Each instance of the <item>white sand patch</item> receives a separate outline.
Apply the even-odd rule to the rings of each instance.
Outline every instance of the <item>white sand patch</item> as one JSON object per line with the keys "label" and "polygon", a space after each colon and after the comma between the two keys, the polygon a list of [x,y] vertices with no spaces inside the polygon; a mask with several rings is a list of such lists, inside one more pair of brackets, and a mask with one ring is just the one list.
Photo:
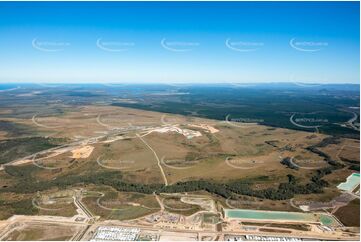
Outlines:
{"label": "white sand patch", "polygon": [[71,150],[72,154],[71,158],[77,158],[75,159],[82,158],[88,158],[94,149],[94,147],[92,146],[84,146],[82,147],[77,149]]}
{"label": "white sand patch", "polygon": [[298,207],[303,211],[306,212],[310,211],[309,208],[310,207],[306,205],[302,205]]}
{"label": "white sand patch", "polygon": [[189,124],[189,126],[197,128],[200,128],[206,130],[206,131],[211,133],[215,133],[219,132],[219,130],[210,125],[206,124]]}
{"label": "white sand patch", "polygon": [[165,126],[167,127],[158,128],[151,131],[153,132],[164,133],[171,132],[175,132],[183,135],[189,139],[191,139],[194,137],[199,137],[203,135],[198,131],[196,131],[188,129],[182,129],[176,126]]}

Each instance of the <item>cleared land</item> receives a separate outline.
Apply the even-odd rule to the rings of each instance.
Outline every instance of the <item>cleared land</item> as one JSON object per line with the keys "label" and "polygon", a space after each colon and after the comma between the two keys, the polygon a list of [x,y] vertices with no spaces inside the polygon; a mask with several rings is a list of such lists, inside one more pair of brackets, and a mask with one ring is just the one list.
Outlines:
{"label": "cleared land", "polygon": [[50,224],[42,223],[34,224],[23,224],[16,227],[6,235],[3,239],[10,241],[29,241],[52,240],[56,241],[57,240],[69,240],[77,233],[79,229],[78,227],[56,224]]}
{"label": "cleared land", "polygon": [[338,209],[335,214],[336,217],[346,226],[355,227],[359,227],[360,225],[360,201],[359,199],[355,199],[347,205]]}

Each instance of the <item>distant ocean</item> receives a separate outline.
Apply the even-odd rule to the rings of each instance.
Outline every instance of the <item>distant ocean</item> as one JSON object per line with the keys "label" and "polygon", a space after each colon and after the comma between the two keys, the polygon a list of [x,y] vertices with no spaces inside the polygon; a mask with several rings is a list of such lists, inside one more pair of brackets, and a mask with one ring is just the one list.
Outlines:
{"label": "distant ocean", "polygon": [[0,90],[5,90],[15,88],[19,85],[15,84],[0,84]]}

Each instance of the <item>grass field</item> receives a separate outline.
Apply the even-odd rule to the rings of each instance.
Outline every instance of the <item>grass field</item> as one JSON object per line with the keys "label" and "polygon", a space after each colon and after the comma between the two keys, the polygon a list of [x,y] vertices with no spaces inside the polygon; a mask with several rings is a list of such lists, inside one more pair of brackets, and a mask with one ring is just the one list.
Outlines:
{"label": "grass field", "polygon": [[161,196],[165,209],[170,212],[175,213],[181,214],[187,216],[195,213],[196,212],[201,210],[201,207],[197,205],[190,204],[182,202],[180,196],[176,196],[165,195]]}
{"label": "grass field", "polygon": [[151,213],[154,213],[160,210],[159,204],[153,195],[148,195],[137,193],[122,192],[118,192],[110,187],[99,187],[89,186],[84,194],[84,196],[82,200],[94,215],[99,216],[104,220],[109,219],[124,220],[133,219],[147,215]]}
{"label": "grass field", "polygon": [[[10,140],[1,140],[0,145],[8,150],[1,154],[2,162],[6,163],[65,142],[70,146],[68,151],[57,154],[51,152],[38,155],[34,161],[39,167],[35,166],[31,159],[22,161],[17,165],[0,167],[0,188],[8,189],[19,184],[36,184],[35,181],[50,182],[57,181],[70,187],[66,180],[70,176],[86,176],[114,172],[118,174],[122,182],[145,184],[164,184],[163,172],[168,184],[174,184],[178,182],[203,180],[218,183],[225,183],[237,180],[247,181],[254,190],[274,188],[288,180],[287,175],[293,175],[298,184],[307,184],[320,167],[329,167],[324,156],[311,151],[308,147],[317,145],[329,136],[321,134],[255,124],[247,125],[203,118],[161,113],[113,106],[91,105],[78,105],[72,108],[63,104],[55,110],[53,106],[47,111],[43,108],[37,112],[35,107],[23,107],[27,114],[13,113],[9,115],[13,121],[47,136],[20,138],[15,137]],[[124,193],[116,198],[105,197],[100,200],[113,206],[114,211],[101,209],[96,204],[98,197],[84,197],[84,201],[96,215],[106,218],[112,217],[121,219],[132,218],[132,213],[140,216],[153,212],[152,209],[127,204],[115,205],[114,198],[143,205],[143,201],[154,203],[154,197],[150,195],[138,200]],[[355,154],[359,149],[359,141],[354,139],[338,138],[339,143],[330,143],[317,148],[335,160],[347,166],[359,161]],[[338,191],[334,188],[353,171],[346,169],[338,169],[322,178],[331,184],[322,193],[315,195],[297,195],[298,199],[309,198],[317,200],[330,200]],[[287,201],[256,200],[253,204],[235,204],[235,207],[285,210],[294,211]],[[87,156],[75,158],[73,151],[86,145],[94,148]],[[173,131],[165,132],[158,130],[165,127],[174,127],[185,132],[199,132],[202,136],[189,137],[183,133]],[[281,164],[281,160],[290,156],[300,168],[293,169]],[[10,208],[6,202],[8,198],[4,197],[7,210],[2,217],[6,217],[19,211]],[[23,194],[14,188],[29,203],[36,194]],[[58,208],[58,203],[43,205],[47,208]],[[185,206],[174,200],[169,200],[170,205]],[[72,208],[65,212],[67,216],[72,214]],[[194,213],[198,209],[189,205]],[[41,210],[40,214],[52,214]],[[212,132],[203,127],[212,127]],[[143,141],[135,135],[141,134]],[[119,209],[126,208],[122,214]],[[29,210],[36,215],[37,211]]]}

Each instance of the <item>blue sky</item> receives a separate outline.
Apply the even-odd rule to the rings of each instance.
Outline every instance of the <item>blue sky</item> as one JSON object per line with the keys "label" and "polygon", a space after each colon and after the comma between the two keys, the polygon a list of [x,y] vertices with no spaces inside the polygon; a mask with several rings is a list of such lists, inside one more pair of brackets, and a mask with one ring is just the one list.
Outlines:
{"label": "blue sky", "polygon": [[359,83],[359,35],[359,2],[353,2],[198,2],[161,2],[157,3],[143,2],[89,2],[55,2],[13,3],[0,2],[0,82],[161,82],[165,83],[192,82],[203,83],[248,82],[286,82]]}

